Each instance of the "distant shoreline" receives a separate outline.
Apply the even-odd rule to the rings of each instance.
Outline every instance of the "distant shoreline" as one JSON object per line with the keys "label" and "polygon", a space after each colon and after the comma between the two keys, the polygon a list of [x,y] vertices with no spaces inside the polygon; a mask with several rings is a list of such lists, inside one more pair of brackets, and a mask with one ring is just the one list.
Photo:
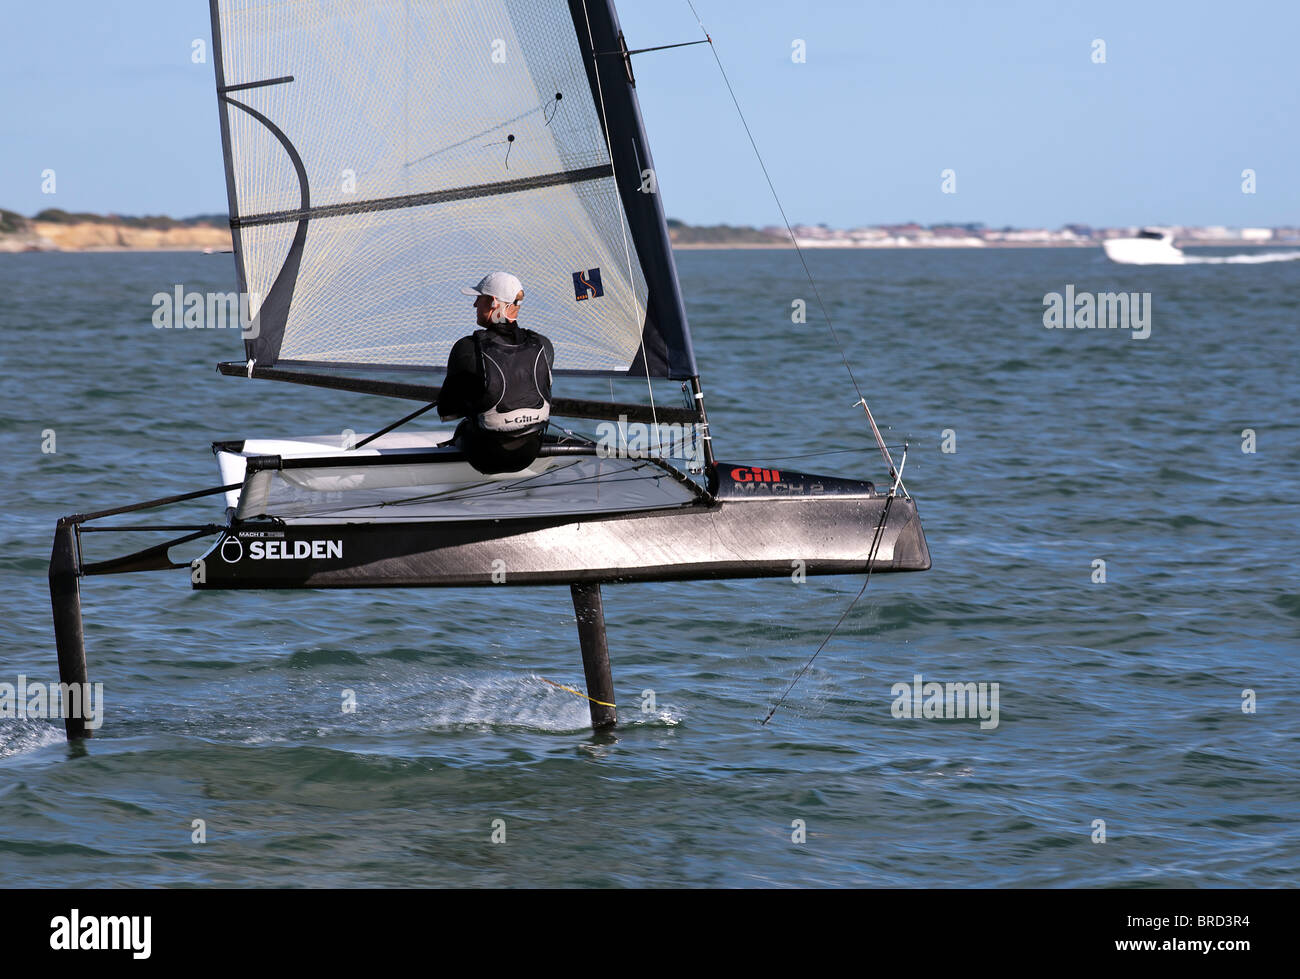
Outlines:
{"label": "distant shoreline", "polygon": [[[848,244],[834,245],[801,246],[804,252],[839,251],[872,252],[927,251],[979,252],[993,250],[1098,250],[1102,245],[1098,242],[1065,244],[1061,243],[999,242],[976,246],[960,246],[941,244],[882,245],[864,246]],[[57,247],[5,247],[5,236],[0,235],[0,255],[41,253],[58,254],[192,253],[217,256],[234,254],[230,248],[192,245],[93,246],[77,248]],[[773,250],[794,251],[791,243],[694,243],[672,244],[673,251],[724,251]],[[1207,248],[1280,249],[1300,249],[1300,242],[1259,242],[1235,240],[1180,242],[1177,247],[1182,250]]]}
{"label": "distant shoreline", "polygon": [[118,222],[85,220],[67,221],[46,221],[10,218],[7,223],[13,230],[0,232],[0,253],[59,252],[67,253],[141,251],[171,251],[220,252],[232,248],[231,230],[208,224],[179,225],[168,227],[149,227]]}
{"label": "distant shoreline", "polygon": [[[30,219],[0,208],[0,254],[45,251],[66,253],[185,252],[224,254],[232,250],[232,233],[216,214],[178,220],[165,217],[139,218],[45,211]],[[1126,229],[1092,229],[1076,225],[1055,233],[1040,228],[1020,232],[1034,240],[1003,240],[997,236],[1012,234],[1012,228],[990,233],[974,230],[977,226],[934,226],[929,231],[917,225],[893,226],[849,232],[798,226],[793,231],[803,251],[838,250],[868,251],[1024,249],[1100,249],[1104,234],[1112,238]],[[691,226],[675,220],[668,222],[673,250],[792,250],[795,246],[778,227]],[[1195,237],[1175,237],[1174,244],[1181,249],[1216,248],[1300,248],[1296,228],[1268,229],[1268,234],[1285,236],[1262,239],[1256,236],[1208,238],[1203,234],[1231,231],[1219,226],[1198,229],[1190,226],[1182,229]]]}
{"label": "distant shoreline", "polygon": [[11,254],[109,254],[156,253],[160,254],[175,253],[207,254],[215,256],[234,254],[229,250],[209,250],[202,246],[147,246],[135,247],[115,246],[79,248],[11,248],[0,247],[0,256]]}
{"label": "distant shoreline", "polygon": [[[949,250],[965,252],[1004,249],[1100,249],[1103,245],[1098,241],[1069,243],[1057,242],[988,242],[978,246],[914,243],[906,245],[891,244],[883,245],[857,245],[849,243],[835,244],[801,245],[802,250],[808,252],[838,250],[860,251],[864,252],[883,251]],[[1300,242],[1248,241],[1237,239],[1201,240],[1175,243],[1179,249],[1236,247],[1251,248],[1285,248],[1300,249]],[[673,243],[673,250],[794,250],[793,243],[713,243]]]}

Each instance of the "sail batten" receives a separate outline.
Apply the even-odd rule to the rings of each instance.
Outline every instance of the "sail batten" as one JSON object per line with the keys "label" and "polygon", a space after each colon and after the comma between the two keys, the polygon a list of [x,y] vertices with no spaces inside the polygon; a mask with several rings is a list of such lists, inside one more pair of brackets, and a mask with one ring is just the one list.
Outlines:
{"label": "sail batten", "polygon": [[495,269],[512,271],[525,285],[521,323],[550,337],[556,351],[556,372],[686,378],[697,373],[656,186],[642,187],[649,157],[630,79],[619,60],[591,54],[617,45],[617,21],[605,0],[356,0],[212,0],[217,81],[240,288],[264,298],[246,356],[267,367],[281,361],[441,370],[455,341],[474,328],[473,313],[459,291]]}
{"label": "sail batten", "polygon": [[383,210],[514,193],[535,188],[613,177],[613,170],[608,164],[586,168],[473,186],[343,204],[324,205],[314,208],[256,214],[232,219],[232,226],[244,227],[275,223],[297,221],[303,218],[318,218]]}

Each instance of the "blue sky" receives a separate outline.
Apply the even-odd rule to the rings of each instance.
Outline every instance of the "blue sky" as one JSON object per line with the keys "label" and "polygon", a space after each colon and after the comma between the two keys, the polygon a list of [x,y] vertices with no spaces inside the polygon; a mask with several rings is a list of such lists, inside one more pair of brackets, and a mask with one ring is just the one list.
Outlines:
{"label": "blue sky", "polygon": [[[1292,0],[1121,0],[989,0],[985,3],[951,0],[697,0],[792,221],[840,226],[895,222],[983,221],[994,226],[1169,223],[1247,225],[1300,224],[1300,90],[1295,71],[1300,5]],[[211,64],[191,64],[191,41],[209,37],[208,4],[199,0],[132,0],[128,3],[52,0],[37,4],[5,4],[0,45],[0,205],[29,215],[43,208],[185,215],[226,209]],[[637,55],[638,87],[668,214],[693,223],[770,224],[780,220],[707,46]],[[633,48],[696,39],[699,30],[685,0],[621,0],[618,11]],[[48,166],[58,173],[58,194],[42,195],[39,174]],[[941,170],[955,169],[957,194],[941,193]],[[1241,193],[1241,171],[1257,172],[1257,194]],[[1091,61],[1092,42],[1106,41],[1106,64]],[[794,39],[806,41],[806,63],[790,59]]]}

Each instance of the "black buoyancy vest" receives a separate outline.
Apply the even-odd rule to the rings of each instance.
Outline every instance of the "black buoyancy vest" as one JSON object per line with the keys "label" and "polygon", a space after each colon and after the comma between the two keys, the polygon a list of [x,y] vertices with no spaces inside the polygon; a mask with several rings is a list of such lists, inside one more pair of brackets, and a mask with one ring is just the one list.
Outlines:
{"label": "black buoyancy vest", "polygon": [[482,429],[503,434],[530,434],[544,430],[550,415],[551,368],[542,339],[537,333],[520,328],[517,332],[519,343],[510,343],[506,336],[492,329],[474,333],[479,373],[483,383],[483,395],[476,421]]}

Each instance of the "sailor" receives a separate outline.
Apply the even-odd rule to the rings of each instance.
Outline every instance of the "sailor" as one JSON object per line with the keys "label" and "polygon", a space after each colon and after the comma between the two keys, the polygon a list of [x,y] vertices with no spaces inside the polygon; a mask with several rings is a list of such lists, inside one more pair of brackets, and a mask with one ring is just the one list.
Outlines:
{"label": "sailor", "polygon": [[539,453],[549,417],[554,350],[551,340],[516,323],[524,293],[519,279],[507,272],[491,272],[474,287],[460,290],[466,295],[473,295],[479,329],[457,341],[450,352],[446,375],[437,404],[442,420],[462,418],[453,440],[476,470],[486,474],[520,471],[530,465]]}

